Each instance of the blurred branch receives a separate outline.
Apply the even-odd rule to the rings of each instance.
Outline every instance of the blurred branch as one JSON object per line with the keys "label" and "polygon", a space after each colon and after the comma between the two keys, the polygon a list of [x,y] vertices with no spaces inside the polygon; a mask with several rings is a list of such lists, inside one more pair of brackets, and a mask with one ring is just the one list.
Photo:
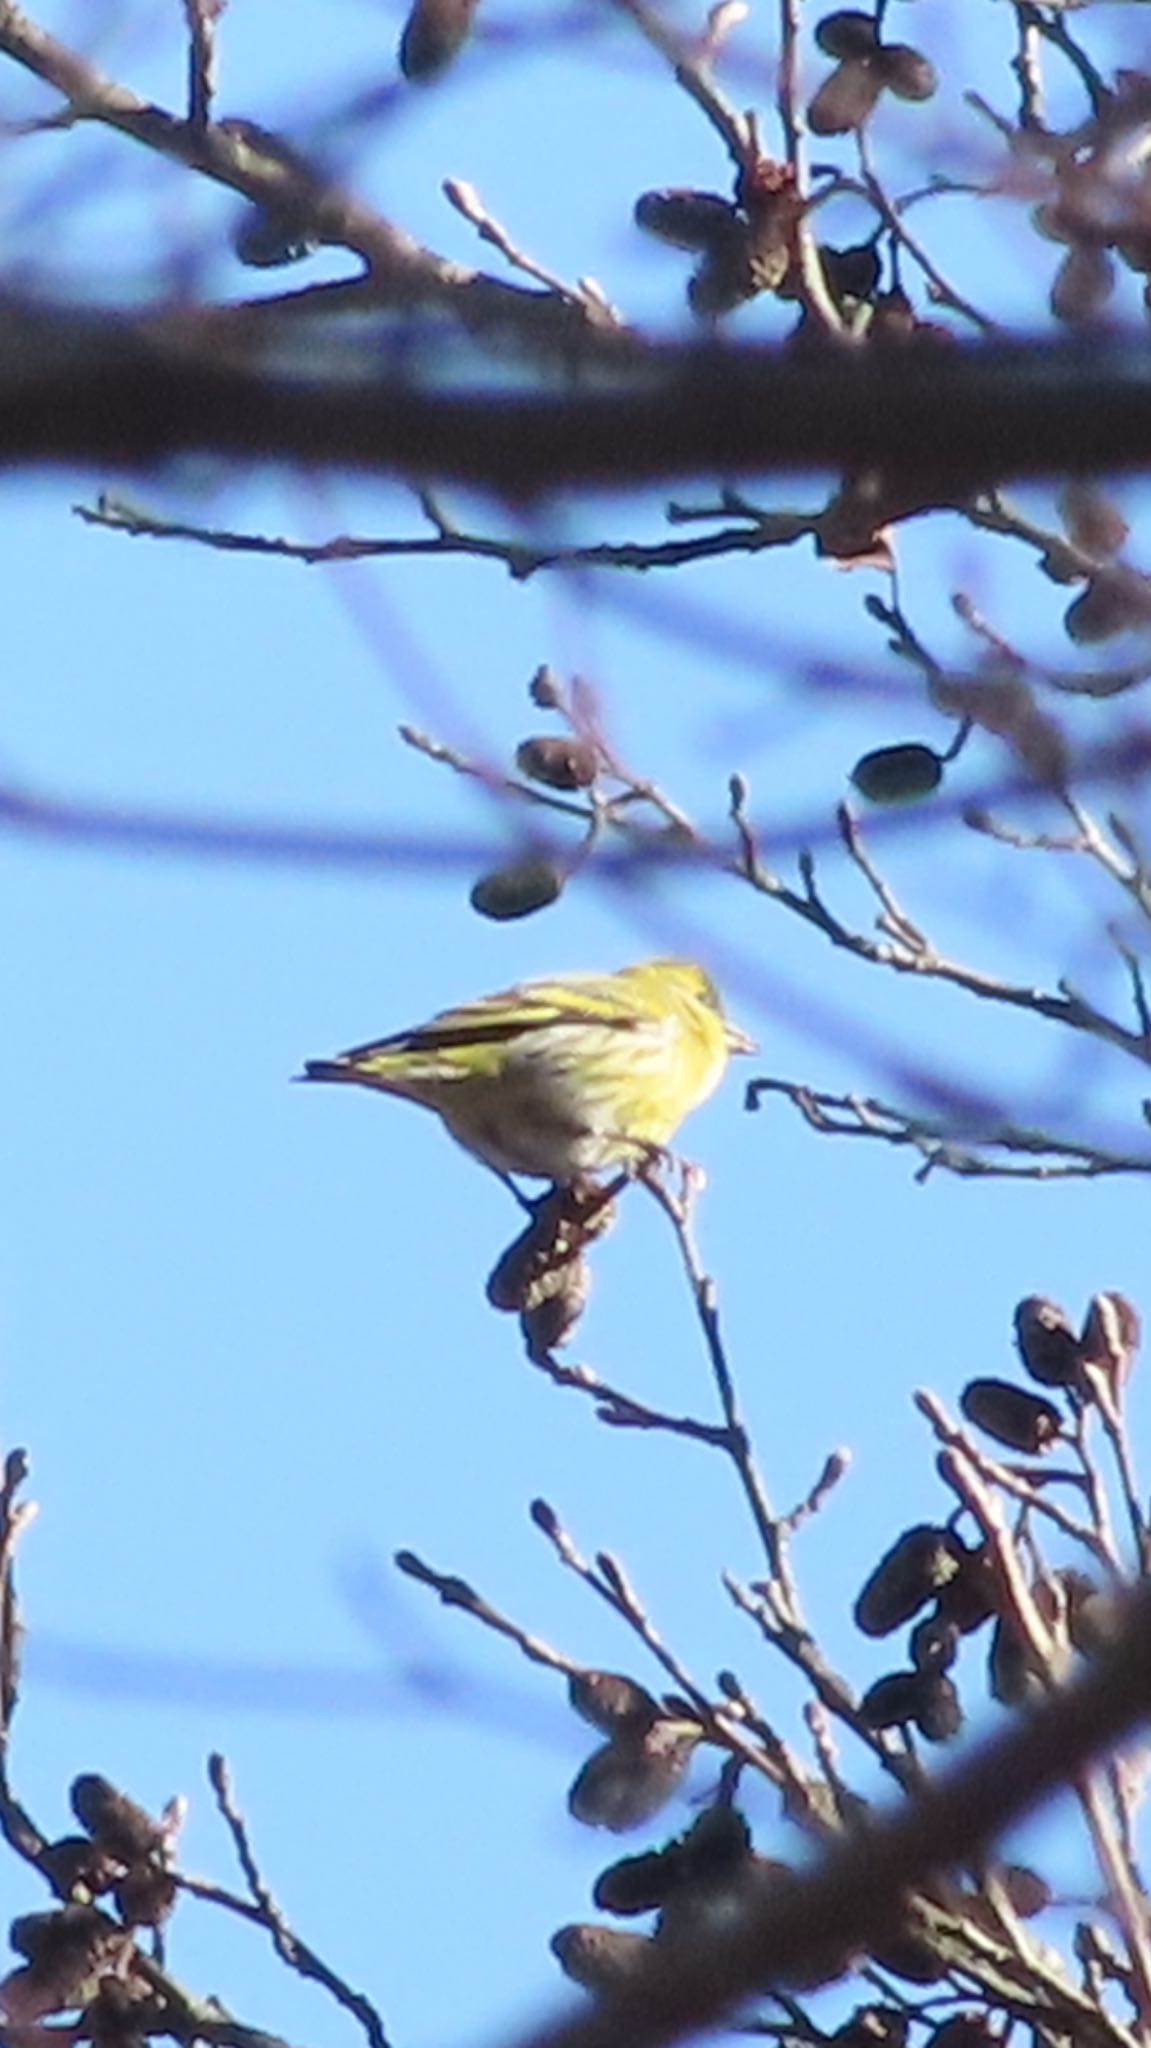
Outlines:
{"label": "blurred branch", "polygon": [[[655,2048],[714,2027],[744,1999],[774,1981],[800,1978],[810,1958],[881,1944],[907,1891],[930,1886],[941,1871],[973,1862],[1006,1830],[1099,1753],[1124,1740],[1151,1711],[1151,1586],[1144,1585],[1127,1599],[1123,1632],[1087,1675],[1013,1721],[1005,1733],[986,1743],[894,1815],[830,1850],[815,1867],[796,1876],[771,1909],[708,1928],[706,1937],[662,1949],[658,1957],[589,2009],[520,2039],[520,2048]],[[1058,1985],[1064,2028],[1073,2010],[1079,2048],[1133,2041],[1128,2029],[1062,1982]]]}
{"label": "blurred branch", "polygon": [[[358,302],[362,316],[345,329],[336,319],[293,340],[299,323],[273,304],[246,311],[82,314],[7,300],[0,343],[0,460],[10,465],[44,461],[140,468],[192,451],[467,482],[517,496],[604,483],[634,485],[715,472],[738,475],[795,467],[882,468],[884,478],[930,503],[1010,475],[1137,470],[1151,464],[1151,364],[1135,341],[1000,343],[938,349],[792,351],[749,344],[647,344],[554,319],[551,355],[583,376],[567,393],[538,388],[528,369],[502,364],[497,388],[454,326],[370,312],[362,287],[333,286],[295,303],[315,314]],[[535,301],[569,318],[571,308],[543,293]],[[514,339],[513,309],[502,301],[505,338]],[[489,288],[522,299],[511,286]],[[463,292],[452,305],[464,318]]]}

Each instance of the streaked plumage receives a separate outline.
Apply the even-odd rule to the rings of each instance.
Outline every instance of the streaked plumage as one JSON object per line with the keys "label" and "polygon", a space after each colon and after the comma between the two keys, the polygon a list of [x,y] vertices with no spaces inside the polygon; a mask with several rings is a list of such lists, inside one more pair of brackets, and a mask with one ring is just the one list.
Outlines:
{"label": "streaked plumage", "polygon": [[535,1176],[559,1182],[612,1166],[637,1164],[650,1149],[666,1146],[684,1116],[718,1086],[731,1051],[752,1051],[752,1041],[724,1019],[716,989],[704,970],[691,962],[656,959],[609,974],[578,974],[525,983],[439,1013],[422,1026],[354,1048],[334,1059],[307,1062],[304,1079],[352,1082],[411,1099],[436,1111],[459,1143],[499,1173]]}

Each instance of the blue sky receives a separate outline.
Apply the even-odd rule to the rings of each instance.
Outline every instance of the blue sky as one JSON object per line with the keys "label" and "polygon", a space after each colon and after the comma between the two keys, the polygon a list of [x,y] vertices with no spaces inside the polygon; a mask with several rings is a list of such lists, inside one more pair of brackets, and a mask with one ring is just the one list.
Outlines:
{"label": "blue sky", "polygon": [[[752,1578],[761,1564],[727,1472],[695,1446],[610,1431],[521,1360],[514,1325],[484,1304],[484,1276],[518,1224],[507,1195],[414,1110],[357,1094],[289,1086],[303,1060],[418,1020],[446,1002],[538,973],[618,964],[672,947],[707,958],[764,1054],[747,1069],[892,1097],[922,1072],[1100,1129],[1137,1131],[1138,1076],[1045,1025],[864,969],[729,878],[674,875],[625,893],[584,877],[543,917],[496,927],[468,909],[475,875],[521,844],[525,820],[402,746],[403,720],[502,764],[539,721],[525,688],[540,661],[593,677],[619,750],[720,836],[729,774],[745,771],[765,843],[781,869],[814,843],[834,906],[864,927],[874,910],[834,843],[833,813],[856,755],[888,740],[950,736],[862,608],[877,573],[844,574],[801,549],[642,581],[512,581],[482,562],[305,568],[91,530],[70,515],[109,479],[53,475],[4,481],[4,779],[55,800],[425,843],[422,863],[197,859],[10,832],[0,837],[6,994],[0,1017],[3,1441],[28,1445],[41,1512],[19,1559],[30,1642],[12,1765],[18,1791],[45,1826],[64,1830],[69,1779],[102,1770],[147,1804],[189,1794],[188,1865],[236,1883],[202,1775],[207,1751],[226,1752],[268,1876],[299,1933],[377,2000],[397,2045],[493,2037],[562,1995],[547,1936],[588,1912],[588,1885],[613,1848],[566,1817],[564,1788],[590,1744],[553,1680],[395,1576],[390,1554],[412,1547],[578,1657],[657,1681],[621,1628],[558,1568],[525,1513],[544,1494],[585,1549],[612,1548],[703,1683],[729,1663],[793,1733],[798,1699],[718,1586],[724,1567]],[[1148,1226],[1142,1183],[1034,1187],[936,1178],[921,1189],[889,1149],[817,1138],[777,1101],[746,1117],[738,1072],[684,1133],[710,1178],[698,1225],[771,1491],[782,1506],[803,1496],[833,1446],[851,1445],[855,1468],[796,1552],[813,1618],[858,1683],[883,1667],[847,1619],[860,1580],[897,1528],[945,1505],[909,1393],[926,1381],[953,1403],[966,1376],[1011,1371],[1010,1312],[1020,1295],[1051,1292],[1077,1315],[1094,1289],[1143,1289]],[[630,206],[644,186],[725,179],[715,139],[621,25],[597,45],[504,60],[492,39],[350,152],[346,172],[405,227],[465,261],[481,257],[437,192],[442,176],[469,177],[517,238],[565,275],[591,271],[638,318],[680,320],[683,261],[634,233]],[[1101,1003],[1121,1006],[1124,982],[1101,928],[1128,911],[1096,869],[975,841],[943,808],[877,822],[872,843],[900,894],[946,950],[1015,979],[1074,977]],[[207,292],[259,289],[223,252],[236,204],[112,139],[80,132],[8,144],[2,228],[10,264],[31,262],[30,224],[49,203],[61,237],[35,258],[81,294],[140,297],[170,239],[197,254]],[[306,136],[325,106],[370,78],[391,84],[399,12],[353,0],[292,11],[250,0],[222,22],[222,107]],[[667,1229],[637,1190],[596,1260],[595,1298],[572,1354],[669,1410],[712,1411],[704,1360]],[[970,658],[948,598],[958,583],[1034,653],[1065,659],[1059,596],[1024,552],[933,518],[900,538],[902,595],[941,659]],[[189,466],[130,494],[177,516],[299,536],[419,530],[400,488]],[[175,1973],[292,2040],[338,2048],[351,2023],[272,1963],[256,1934],[189,1903],[171,1934]],[[39,15],[133,86],[175,104],[183,75],[177,9],[89,4]],[[952,267],[1008,317],[1041,301],[1049,259],[1005,208],[974,255],[953,201],[931,224]],[[970,76],[1002,80],[1005,10],[989,8],[934,115],[956,160],[986,144],[960,102]],[[604,499],[572,529],[657,535],[661,508]],[[1003,762],[983,739],[956,772],[956,794],[993,787]],[[39,1891],[11,1860],[0,1867],[0,1903],[25,1911]],[[47,104],[12,70],[1,73],[5,119]],[[894,162],[917,142],[914,108],[878,130]],[[907,8],[907,30],[955,60],[948,29]],[[744,36],[762,76],[774,33],[765,13]],[[1107,731],[1112,709],[1069,710],[1073,735]],[[816,484],[775,485],[768,503],[818,502]],[[782,1839],[763,1799],[751,1811],[768,1846]],[[779,326],[772,307],[746,316],[748,333]]]}

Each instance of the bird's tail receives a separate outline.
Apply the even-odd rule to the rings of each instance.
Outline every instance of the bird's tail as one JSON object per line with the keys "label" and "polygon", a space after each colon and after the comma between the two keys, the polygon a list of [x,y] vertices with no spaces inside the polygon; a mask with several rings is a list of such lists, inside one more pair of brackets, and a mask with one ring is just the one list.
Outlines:
{"label": "bird's tail", "polygon": [[323,1059],[313,1059],[305,1062],[304,1071],[292,1077],[295,1081],[354,1082],[361,1078],[352,1065],[341,1060]]}

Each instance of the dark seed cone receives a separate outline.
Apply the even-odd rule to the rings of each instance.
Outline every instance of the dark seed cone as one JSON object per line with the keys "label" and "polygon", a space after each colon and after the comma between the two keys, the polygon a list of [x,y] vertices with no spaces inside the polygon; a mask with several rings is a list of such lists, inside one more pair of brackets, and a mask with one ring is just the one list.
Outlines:
{"label": "dark seed cone", "polygon": [[1019,1302],[1014,1315],[1016,1343],[1024,1366],[1032,1378],[1044,1385],[1079,1387],[1081,1380],[1079,1340],[1064,1310],[1051,1299],[1033,1296]]}
{"label": "dark seed cone", "polygon": [[595,1751],[580,1770],[568,1793],[569,1812],[585,1825],[600,1827],[614,1833],[625,1832],[649,1819],[664,1806],[677,1790],[699,1737],[697,1730],[685,1728],[683,1723],[659,1719],[641,1736],[622,1733]]}
{"label": "dark seed cone", "polygon": [[429,83],[442,74],[459,53],[470,35],[478,0],[415,0],[406,21],[399,47],[399,64],[404,76],[412,83]]}
{"label": "dark seed cone", "polygon": [[550,1946],[566,1975],[586,1989],[596,1993],[609,1994],[623,1986],[649,1963],[652,1945],[649,1937],[589,1923],[580,1923],[561,1928],[552,1938]]}
{"label": "dark seed cone", "polygon": [[933,1525],[917,1525],[905,1530],[875,1568],[858,1597],[854,1609],[856,1623],[863,1633],[874,1638],[886,1635],[910,1619],[931,1599],[939,1594],[958,1571],[963,1548],[958,1539],[946,1529]]}
{"label": "dark seed cone", "polygon": [[816,24],[815,39],[817,46],[826,54],[840,61],[868,57],[874,54],[879,44],[873,15],[859,10],[842,9],[825,16]]}
{"label": "dark seed cone", "polygon": [[872,58],[844,60],[819,86],[807,109],[808,124],[814,134],[821,136],[844,134],[860,129],[873,111],[883,89],[883,79]]}
{"label": "dark seed cone", "polygon": [[70,1802],[75,1816],[101,1846],[125,1863],[138,1862],[160,1854],[165,1844],[165,1831],[156,1819],[100,1775],[91,1773],[76,1777],[70,1789]]}
{"label": "dark seed cone", "polygon": [[61,1900],[84,1903],[108,1891],[123,1871],[123,1864],[89,1837],[68,1836],[45,1846],[37,1860],[37,1865]]}
{"label": "dark seed cone", "polygon": [[943,778],[943,762],[932,748],[919,743],[904,743],[874,750],[861,758],[852,770],[851,781],[860,794],[873,803],[893,805],[920,801],[938,788]]}
{"label": "dark seed cone", "polygon": [[656,1700],[643,1687],[624,1675],[598,1670],[588,1670],[571,1674],[569,1681],[569,1702],[580,1716],[603,1733],[614,1736],[623,1730],[635,1734],[643,1734],[660,1716]]}
{"label": "dark seed cone", "polygon": [[695,253],[709,250],[730,231],[736,219],[736,210],[732,202],[714,193],[687,188],[668,188],[643,193],[635,204],[634,219],[642,229],[672,246]]}
{"label": "dark seed cone", "polygon": [[516,765],[525,776],[546,786],[569,792],[588,787],[595,781],[599,763],[598,749],[590,740],[556,735],[536,735],[522,741],[516,751]]}
{"label": "dark seed cone", "polygon": [[477,913],[493,921],[511,921],[531,915],[557,901],[563,891],[566,877],[564,872],[551,858],[528,856],[489,872],[479,879],[470,891],[469,902]]}
{"label": "dark seed cone", "polygon": [[1050,1450],[1061,1435],[1064,1417],[1053,1403],[1011,1383],[991,1378],[970,1381],[960,1396],[960,1408],[967,1419],[996,1441],[1016,1450],[1036,1455]]}

